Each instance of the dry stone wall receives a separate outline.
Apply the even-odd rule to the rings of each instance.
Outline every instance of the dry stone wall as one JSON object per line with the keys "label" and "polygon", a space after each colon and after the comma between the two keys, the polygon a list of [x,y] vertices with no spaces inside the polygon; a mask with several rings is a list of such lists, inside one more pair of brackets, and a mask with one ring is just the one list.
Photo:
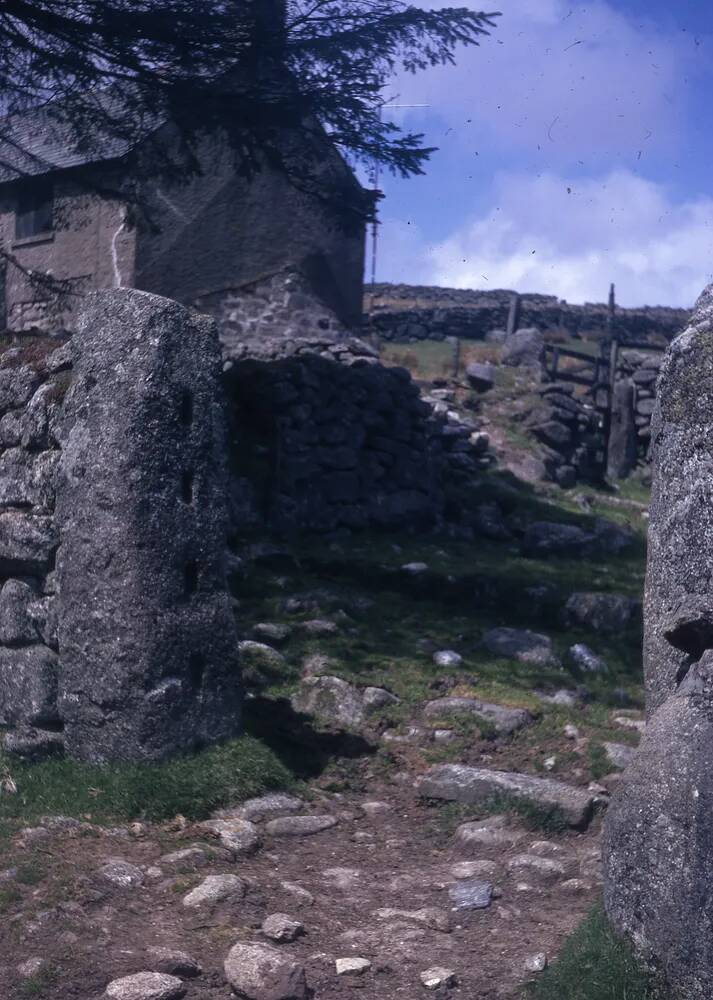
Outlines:
{"label": "dry stone wall", "polygon": [[476,446],[469,444],[470,428],[452,429],[421,397],[407,370],[382,366],[369,347],[358,341],[322,337],[251,342],[225,364],[232,423],[234,523],[238,529],[257,522],[282,531],[312,530],[327,531],[344,528],[431,526],[439,519],[443,506],[443,473],[446,462],[462,463]]}
{"label": "dry stone wall", "polygon": [[59,451],[61,402],[67,385],[68,349],[50,341],[36,341],[26,347],[7,350],[0,358],[0,595],[0,725],[19,727],[40,726],[49,733],[59,728],[57,697],[58,677],[55,555],[59,537],[55,520],[55,482]]}
{"label": "dry stone wall", "polygon": [[[505,331],[513,292],[505,290],[489,290],[483,291],[420,286],[379,284],[367,287],[365,295],[366,310],[370,313],[370,325],[384,341],[413,342],[425,339],[442,340],[448,337],[482,340],[494,331]],[[602,333],[607,330],[608,305],[603,303],[570,304],[554,296],[526,293],[520,296],[519,326],[561,331],[573,336]],[[623,343],[651,338],[668,342],[686,325],[691,311],[664,307],[642,307],[633,309],[619,308],[616,313],[614,328]]]}

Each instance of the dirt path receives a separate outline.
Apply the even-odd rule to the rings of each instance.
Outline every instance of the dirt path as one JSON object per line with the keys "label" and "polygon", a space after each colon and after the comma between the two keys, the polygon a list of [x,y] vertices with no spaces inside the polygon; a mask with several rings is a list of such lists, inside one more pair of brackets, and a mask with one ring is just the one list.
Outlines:
{"label": "dirt path", "polygon": [[[0,898],[4,899],[0,952],[1,994],[13,1000],[30,995],[85,1000],[101,997],[109,981],[157,967],[147,948],[160,946],[188,953],[201,966],[200,976],[184,979],[187,1000],[215,1000],[232,996],[222,965],[235,942],[267,942],[260,925],[269,914],[286,914],[305,928],[294,942],[274,945],[303,967],[316,1000],[335,1000],[357,989],[363,1000],[449,996],[472,1000],[503,1000],[520,996],[528,959],[542,952],[550,957],[591,906],[599,887],[597,830],[548,838],[519,827],[490,825],[481,842],[460,843],[450,810],[431,808],[419,800],[409,779],[380,783],[374,779],[366,795],[321,795],[297,813],[272,813],[255,822],[262,846],[249,856],[234,858],[205,829],[138,826],[107,832],[91,826],[29,832],[16,840],[5,862],[11,873],[0,873]],[[245,894],[192,909],[183,904],[184,897],[209,875],[238,875]],[[270,836],[269,819],[279,816],[330,815],[338,821],[332,828],[309,836]],[[484,909],[456,910],[448,891],[475,882],[492,884],[494,897]],[[458,985],[428,993],[419,976],[434,965],[453,971]],[[336,975],[335,960],[346,957],[366,958],[372,966],[361,975]],[[134,883],[121,887],[101,870],[111,859],[119,859],[137,870],[112,867],[113,877]],[[200,842],[204,853],[172,861],[165,856]],[[29,979],[18,971],[18,963],[39,958]]]}

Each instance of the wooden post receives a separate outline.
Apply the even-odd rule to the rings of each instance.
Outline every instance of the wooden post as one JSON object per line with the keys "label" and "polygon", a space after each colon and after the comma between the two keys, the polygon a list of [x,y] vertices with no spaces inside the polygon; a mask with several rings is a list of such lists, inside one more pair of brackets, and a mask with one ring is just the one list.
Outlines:
{"label": "wooden post", "polygon": [[508,316],[506,336],[509,338],[516,332],[519,326],[520,306],[520,297],[516,292],[511,297]]}

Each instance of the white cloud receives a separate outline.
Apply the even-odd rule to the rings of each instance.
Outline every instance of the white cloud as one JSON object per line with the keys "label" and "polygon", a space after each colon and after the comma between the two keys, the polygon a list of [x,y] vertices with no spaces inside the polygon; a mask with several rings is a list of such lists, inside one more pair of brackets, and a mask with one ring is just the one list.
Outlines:
{"label": "white cloud", "polygon": [[604,300],[611,280],[617,284],[618,300],[625,305],[657,304],[691,306],[707,281],[713,280],[713,198],[702,198],[675,204],[664,187],[620,169],[597,179],[570,181],[554,172],[535,177],[518,174],[503,174],[496,180],[489,212],[468,220],[444,242],[429,246],[416,227],[386,218],[382,227],[379,279],[471,288],[505,288],[554,294],[573,302]]}
{"label": "white cloud", "polygon": [[[615,10],[613,4],[598,0],[577,7],[569,0],[506,0],[497,30],[476,49],[460,51],[457,66],[440,68],[415,76],[401,76],[393,86],[402,103],[427,103],[452,131],[448,139],[481,149],[540,152],[549,167],[584,161],[591,171],[606,168],[615,156],[628,159],[658,148],[672,152],[681,145],[680,123],[687,101],[689,79],[706,58],[689,35],[673,33],[643,17],[637,17]],[[442,6],[441,0],[430,0],[427,6]],[[480,0],[466,4],[481,10]],[[426,137],[439,142],[438,133]]]}

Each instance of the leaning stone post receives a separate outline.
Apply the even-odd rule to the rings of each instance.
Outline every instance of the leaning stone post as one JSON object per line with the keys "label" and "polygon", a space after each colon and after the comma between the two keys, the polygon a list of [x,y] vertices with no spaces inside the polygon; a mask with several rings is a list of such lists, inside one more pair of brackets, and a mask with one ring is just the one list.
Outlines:
{"label": "leaning stone post", "polygon": [[235,629],[225,582],[226,522],[226,470],[218,336],[213,321],[168,300],[134,290],[122,289],[90,295],[74,339],[74,382],[67,397],[57,500],[59,582],[60,713],[64,721],[68,753],[87,761],[159,759],[231,736],[240,726],[240,687]]}
{"label": "leaning stone post", "polygon": [[713,286],[709,286],[699,299],[689,326],[671,345],[661,371],[652,429],[654,487],[650,511],[649,548],[645,601],[645,640],[644,657],[648,718],[647,731],[607,815],[604,842],[605,905],[615,929],[629,937],[643,956],[662,968],[679,999],[706,1000],[713,996]]}

